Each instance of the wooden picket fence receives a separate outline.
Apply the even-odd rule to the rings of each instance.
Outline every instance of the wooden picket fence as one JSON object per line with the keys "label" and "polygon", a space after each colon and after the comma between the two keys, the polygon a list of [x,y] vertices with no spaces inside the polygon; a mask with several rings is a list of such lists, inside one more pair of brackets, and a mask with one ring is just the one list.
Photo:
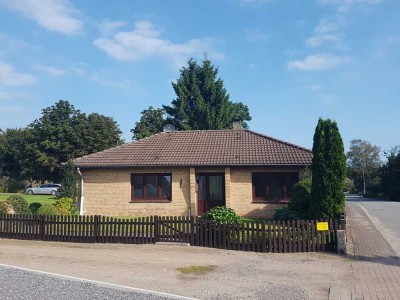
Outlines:
{"label": "wooden picket fence", "polygon": [[86,243],[113,243],[146,244],[161,242],[188,243],[193,246],[207,247],[234,250],[277,253],[296,252],[335,251],[337,242],[337,230],[345,229],[345,220],[323,220],[329,224],[329,229],[325,231],[317,231],[315,220],[287,221],[245,222],[229,225],[212,223],[197,217],[164,217],[154,216],[131,219],[123,219],[101,216],[46,216],[24,215],[0,215],[0,238]]}

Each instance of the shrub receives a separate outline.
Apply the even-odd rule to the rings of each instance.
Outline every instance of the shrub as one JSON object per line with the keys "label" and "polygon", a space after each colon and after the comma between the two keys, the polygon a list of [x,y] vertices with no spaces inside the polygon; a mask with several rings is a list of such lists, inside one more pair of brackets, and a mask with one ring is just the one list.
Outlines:
{"label": "shrub", "polygon": [[276,209],[275,212],[274,216],[275,220],[299,220],[306,219],[306,217],[305,215],[298,212],[285,207],[285,208]]}
{"label": "shrub", "polygon": [[240,221],[240,217],[237,215],[233,209],[224,207],[222,206],[218,206],[211,209],[205,214],[201,217],[205,220],[215,222],[219,224],[232,224],[237,223]]}
{"label": "shrub", "polygon": [[77,181],[76,170],[72,162],[68,162],[68,163],[65,167],[62,172],[62,176],[61,186],[59,190],[58,191],[58,197],[62,198],[65,197],[76,199],[77,193],[77,187],[76,185]]}
{"label": "shrub", "polygon": [[59,215],[59,212],[56,207],[52,204],[45,204],[41,206],[36,212],[37,215]]}
{"label": "shrub", "polygon": [[78,212],[75,206],[74,201],[72,198],[63,197],[59,199],[58,199],[54,205],[61,215],[77,215],[78,213]]}
{"label": "shrub", "polygon": [[33,204],[32,202],[29,206],[29,208],[33,215],[34,214],[38,211],[37,210],[43,205],[41,203],[35,202]]}
{"label": "shrub", "polygon": [[9,204],[5,201],[0,201],[0,214],[7,214],[11,213],[12,210]]}
{"label": "shrub", "polygon": [[291,201],[288,206],[288,209],[299,213],[302,215],[307,215],[309,211],[309,207],[311,200],[311,196],[312,178],[311,176],[307,176],[305,177],[304,177],[297,183],[293,186],[292,197]]}
{"label": "shrub", "polygon": [[25,182],[23,181],[19,181],[11,178],[7,176],[4,176],[0,177],[0,192],[5,193],[16,193],[25,191],[26,187]]}
{"label": "shrub", "polygon": [[8,197],[7,200],[15,211],[15,214],[27,214],[27,215],[31,214],[31,211],[30,210],[27,202],[26,199],[19,195],[12,195]]}

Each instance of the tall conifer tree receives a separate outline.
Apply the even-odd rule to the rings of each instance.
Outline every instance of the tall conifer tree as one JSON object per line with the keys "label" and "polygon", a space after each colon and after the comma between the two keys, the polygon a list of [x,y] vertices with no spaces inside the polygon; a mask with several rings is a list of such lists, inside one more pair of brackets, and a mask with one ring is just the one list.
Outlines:
{"label": "tall conifer tree", "polygon": [[229,129],[232,128],[233,121],[238,120],[242,121],[242,126],[246,128],[248,124],[244,121],[251,121],[248,107],[241,102],[235,103],[229,100],[229,95],[224,87],[222,78],[217,78],[218,72],[218,68],[214,67],[209,59],[205,58],[200,66],[193,58],[188,61],[188,66],[181,69],[179,78],[176,83],[172,83],[177,98],[171,102],[171,106],[162,105],[168,116],[166,123],[171,123],[179,130]]}
{"label": "tall conifer tree", "polygon": [[336,217],[343,212],[345,200],[343,189],[346,176],[346,158],[345,156],[343,142],[336,122],[329,119],[325,120],[319,119],[314,136],[313,152],[312,171],[312,200],[310,204],[310,215],[314,218],[324,219]]}

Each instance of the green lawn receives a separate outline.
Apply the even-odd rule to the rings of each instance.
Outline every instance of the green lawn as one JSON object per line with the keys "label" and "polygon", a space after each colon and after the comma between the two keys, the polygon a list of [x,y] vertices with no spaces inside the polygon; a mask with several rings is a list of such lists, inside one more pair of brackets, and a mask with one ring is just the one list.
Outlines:
{"label": "green lawn", "polygon": [[22,196],[27,200],[28,204],[35,202],[41,203],[42,205],[47,204],[54,204],[57,199],[55,196],[49,195],[29,195],[25,194],[9,193],[0,193],[0,201],[6,200],[9,196],[14,195],[20,195]]}

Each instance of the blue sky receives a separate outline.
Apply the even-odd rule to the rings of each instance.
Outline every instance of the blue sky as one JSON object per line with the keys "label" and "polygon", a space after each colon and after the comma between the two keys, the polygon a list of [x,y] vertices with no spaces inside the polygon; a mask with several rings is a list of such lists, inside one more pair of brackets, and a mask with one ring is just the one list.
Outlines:
{"label": "blue sky", "polygon": [[248,105],[253,119],[249,125],[252,130],[311,148],[315,126],[319,117],[337,120],[346,148],[351,139],[361,138],[387,149],[400,143],[400,4],[398,0],[195,0],[146,1],[30,0],[0,0],[0,128],[21,127],[40,117],[41,109],[52,105],[60,99],[68,100],[77,108],[86,113],[97,112],[114,118],[119,124],[126,142],[131,140],[130,130],[139,119],[141,111],[151,105],[155,107],[171,103],[175,96],[170,82],[179,77],[179,70],[191,56],[201,60],[204,53],[219,67],[219,75],[223,80],[233,102],[241,101]]}

